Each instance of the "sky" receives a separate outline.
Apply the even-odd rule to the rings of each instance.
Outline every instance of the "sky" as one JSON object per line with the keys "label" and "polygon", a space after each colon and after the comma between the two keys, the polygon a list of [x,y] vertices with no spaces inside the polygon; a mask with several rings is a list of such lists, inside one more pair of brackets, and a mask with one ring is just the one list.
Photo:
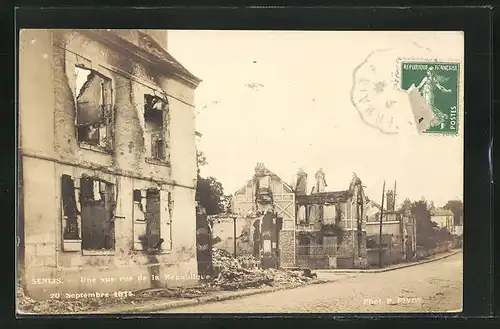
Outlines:
{"label": "sky", "polygon": [[362,180],[367,196],[374,201],[381,199],[383,182],[391,189],[397,181],[398,204],[405,199],[419,200],[423,197],[439,206],[451,199],[463,199],[463,126],[459,125],[459,135],[453,136],[419,135],[413,130],[406,130],[393,135],[384,134],[364,122],[351,101],[354,69],[374,50],[392,48],[392,57],[380,58],[380,66],[387,75],[397,65],[395,57],[412,58],[425,56],[447,60],[463,60],[463,34],[456,32],[414,32],[294,31],[204,31],[170,30],[168,37],[168,51],[183,65],[202,80],[195,93],[197,131],[203,135],[197,147],[206,154],[208,164],[202,171],[202,176],[214,176],[222,183],[226,194],[233,193],[240,188],[252,177],[256,163],[261,162],[287,182],[292,183],[300,167],[308,173],[308,190],[313,186],[315,173],[321,167],[325,172],[329,190],[346,190],[354,172]]}

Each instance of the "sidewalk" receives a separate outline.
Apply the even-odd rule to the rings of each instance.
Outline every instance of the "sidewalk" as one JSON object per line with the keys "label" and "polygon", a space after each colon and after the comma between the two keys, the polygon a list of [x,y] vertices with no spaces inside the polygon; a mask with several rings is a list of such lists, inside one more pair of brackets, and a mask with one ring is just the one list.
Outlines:
{"label": "sidewalk", "polygon": [[451,251],[433,256],[427,259],[411,262],[392,265],[384,268],[376,269],[320,269],[314,271],[316,272],[341,273],[378,273],[396,270],[399,269],[414,266],[436,261],[449,257],[462,252],[462,249],[456,249]]}

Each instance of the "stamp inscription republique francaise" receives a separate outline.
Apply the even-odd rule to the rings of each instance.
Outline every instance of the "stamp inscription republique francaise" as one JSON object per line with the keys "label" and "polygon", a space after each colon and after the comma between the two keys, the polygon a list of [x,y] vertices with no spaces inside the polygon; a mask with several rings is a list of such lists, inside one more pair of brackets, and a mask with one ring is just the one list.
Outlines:
{"label": "stamp inscription republique francaise", "polygon": [[[421,131],[425,133],[457,134],[458,130],[458,113],[459,109],[458,94],[460,64],[456,63],[422,62],[403,62],[401,70],[401,90],[407,90],[410,95],[418,91],[430,111],[432,116],[425,130]],[[416,120],[424,120],[424,116],[418,118],[417,114]]]}

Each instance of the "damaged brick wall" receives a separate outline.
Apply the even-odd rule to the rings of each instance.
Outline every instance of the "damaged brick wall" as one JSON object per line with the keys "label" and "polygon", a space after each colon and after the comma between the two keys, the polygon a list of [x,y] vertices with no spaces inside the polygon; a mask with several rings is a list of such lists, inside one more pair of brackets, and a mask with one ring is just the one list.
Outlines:
{"label": "damaged brick wall", "polygon": [[358,249],[357,236],[358,232],[350,230],[352,231],[344,231],[343,236],[341,241],[338,245],[337,262],[337,266],[340,268],[351,268],[355,267],[354,260],[358,258],[366,259],[367,255],[366,240],[366,233],[367,232],[363,231],[360,238],[362,243],[360,244],[361,250]]}
{"label": "damaged brick wall", "polygon": [[[56,278],[61,282],[55,287],[30,283],[28,290],[34,297],[47,298],[48,291],[95,291],[97,286],[78,281],[80,277],[120,277],[125,273],[131,276],[148,275],[150,266],[162,265],[161,274],[172,274],[186,277],[188,273],[196,274],[194,185],[196,178],[196,159],[194,133],[194,89],[164,76],[154,77],[151,68],[132,63],[131,59],[78,32],[66,30],[29,30],[21,33],[20,86],[24,92],[20,96],[20,128],[24,182],[22,191],[25,202],[25,261],[28,282],[34,278]],[[63,226],[61,206],[61,177],[64,173],[76,178],[83,175],[98,176],[116,185],[115,249],[105,254],[88,255],[78,251],[63,251]],[[114,120],[113,151],[81,147],[77,139],[73,68],[76,63],[88,66],[111,78]],[[154,261],[141,251],[134,250],[132,200],[133,189],[157,188],[171,192],[173,201],[172,214],[173,249],[153,257]],[[147,163],[145,159],[143,134],[138,128],[140,121],[137,99],[143,99],[143,92],[152,86],[166,91],[169,102],[168,120],[171,125],[170,138],[177,142],[169,144],[170,164]],[[134,282],[115,282],[97,287],[102,291],[108,290],[144,288],[151,285],[150,280]],[[185,284],[191,279],[167,281],[169,285]]]}
{"label": "damaged brick wall", "polygon": [[296,245],[295,238],[295,231],[291,230],[280,230],[279,242],[280,262],[280,267],[291,267],[295,266],[295,243]]}

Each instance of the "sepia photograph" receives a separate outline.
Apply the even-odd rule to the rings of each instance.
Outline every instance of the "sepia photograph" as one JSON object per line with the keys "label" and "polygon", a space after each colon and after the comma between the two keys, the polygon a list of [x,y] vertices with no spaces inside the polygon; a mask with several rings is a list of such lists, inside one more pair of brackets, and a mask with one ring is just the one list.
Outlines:
{"label": "sepia photograph", "polygon": [[347,31],[94,29],[22,29],[18,37],[18,159],[17,278],[16,310],[18,315],[189,313],[411,313],[462,312],[463,298],[464,170],[464,32],[457,31]]}

